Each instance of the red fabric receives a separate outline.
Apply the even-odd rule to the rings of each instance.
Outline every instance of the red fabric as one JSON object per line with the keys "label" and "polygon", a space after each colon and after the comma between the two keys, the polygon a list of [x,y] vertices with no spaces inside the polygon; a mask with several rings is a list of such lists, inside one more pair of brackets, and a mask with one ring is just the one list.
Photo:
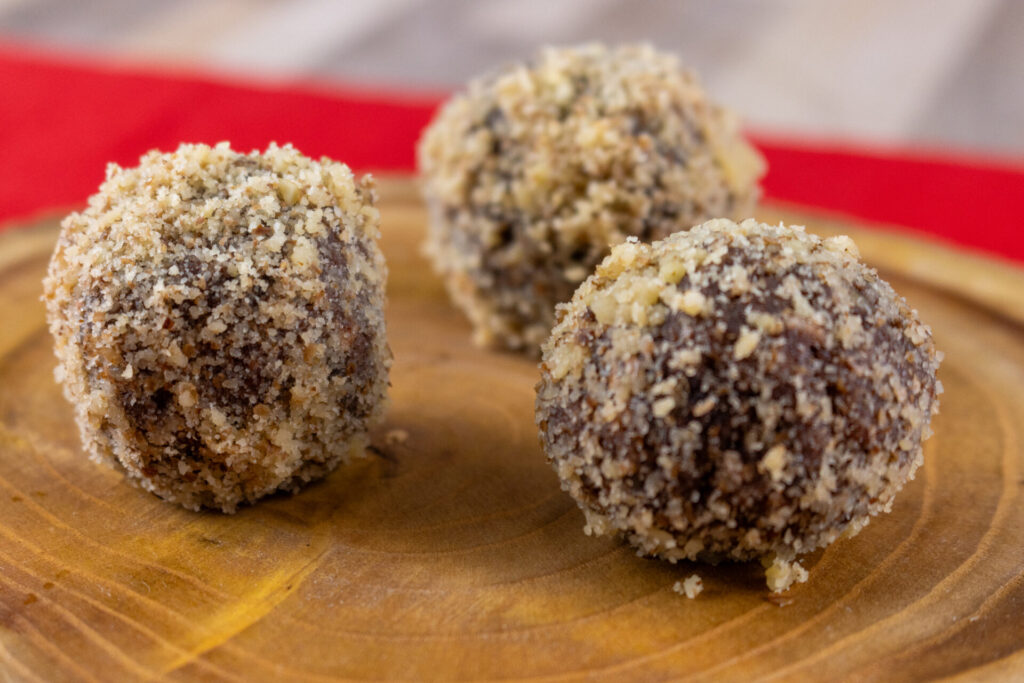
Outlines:
{"label": "red fabric", "polygon": [[[269,141],[290,142],[308,155],[334,157],[359,170],[413,171],[415,142],[441,98],[301,83],[259,84],[46,55],[20,46],[0,46],[0,223],[53,207],[79,205],[100,183],[108,160],[131,166],[148,148],[174,149],[180,141],[213,143],[228,139],[236,149],[264,148]],[[870,220],[897,223],[947,240],[1024,261],[1024,232],[1017,226],[1024,215],[1024,167],[973,159],[955,159],[910,152],[871,150],[754,136],[770,163],[765,188],[767,197],[843,212]]]}
{"label": "red fabric", "polygon": [[49,207],[82,204],[103,178],[107,161],[134,166],[141,154],[153,147],[172,151],[181,141],[213,143],[228,139],[237,150],[262,149],[271,141],[289,142],[311,156],[329,155],[359,169],[398,171],[413,169],[415,140],[435,108],[439,98],[396,97],[355,90],[331,89],[299,84],[273,86],[233,83],[208,77],[155,72],[109,64],[77,63],[0,45],[0,154],[0,221]]}
{"label": "red fabric", "polygon": [[755,136],[754,140],[769,161],[769,172],[763,183],[767,197],[830,209],[874,221],[895,223],[945,240],[1024,261],[1024,168],[982,159],[956,158],[912,151],[870,150],[834,145],[812,145]]}

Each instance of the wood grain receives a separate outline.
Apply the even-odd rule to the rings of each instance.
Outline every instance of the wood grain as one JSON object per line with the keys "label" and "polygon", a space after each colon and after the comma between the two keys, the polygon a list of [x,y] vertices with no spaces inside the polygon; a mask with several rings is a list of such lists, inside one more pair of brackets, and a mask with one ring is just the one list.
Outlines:
{"label": "wood grain", "polygon": [[[582,535],[583,520],[539,452],[532,417],[535,366],[515,356],[483,352],[470,346],[468,329],[418,255],[424,215],[406,181],[383,183],[384,248],[391,265],[389,335],[395,355],[389,419],[374,437],[377,454],[292,497],[276,497],[231,516],[189,513],[137,490],[82,455],[69,409],[52,379],[53,358],[39,300],[40,282],[56,232],[54,219],[0,237],[0,668],[15,680],[258,680],[309,681],[370,678],[705,679],[924,679],[946,676],[997,680],[1024,676],[1024,273],[1014,268],[956,254],[945,247],[776,207],[761,216],[852,233],[864,252],[934,327],[937,345],[947,353],[940,375],[947,389],[922,471],[897,500],[893,514],[876,520],[858,536],[810,557],[811,579],[780,599],[768,599],[759,566],[678,566],[637,558],[619,542]],[[672,593],[671,584],[695,571],[703,576],[705,591],[693,601]],[[394,428],[409,433],[404,444],[385,437]]]}

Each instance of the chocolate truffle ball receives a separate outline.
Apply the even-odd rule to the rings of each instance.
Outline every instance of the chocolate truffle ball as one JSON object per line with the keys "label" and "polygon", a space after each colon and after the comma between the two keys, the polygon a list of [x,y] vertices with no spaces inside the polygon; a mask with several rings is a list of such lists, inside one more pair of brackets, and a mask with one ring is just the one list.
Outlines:
{"label": "chocolate truffle ball", "polygon": [[470,318],[478,344],[537,352],[554,322],[554,305],[567,300],[613,245],[632,235],[648,241],[714,217],[749,217],[758,195],[757,182],[764,169],[760,156],[738,135],[736,118],[708,99],[693,72],[683,69],[675,58],[645,46],[606,47],[589,45],[575,48],[542,50],[534,59],[471,82],[467,91],[450,99],[427,130],[419,145],[419,165],[431,219],[426,247],[453,300]]}
{"label": "chocolate truffle ball", "polygon": [[857,532],[874,514],[889,510],[894,497],[922,462],[922,445],[942,387],[935,377],[941,355],[934,348],[930,330],[879,275],[859,261],[855,246],[846,236],[822,240],[799,227],[771,226],[748,220],[740,224],[717,219],[648,246],[631,240],[616,247],[557,314],[558,322],[544,347],[536,409],[542,444],[563,485],[587,515],[587,533],[621,533],[643,553],[673,560],[777,558],[768,583],[782,589],[801,569],[787,564],[798,555],[827,545],[846,531]]}
{"label": "chocolate truffle ball", "polygon": [[136,485],[189,509],[214,508],[228,512],[278,490],[293,491],[363,452],[368,426],[382,413],[391,359],[383,319],[385,265],[377,244],[379,219],[371,179],[356,180],[347,166],[325,159],[315,162],[288,146],[242,155],[222,145],[182,145],[174,154],[147,153],[137,168],[108,167],[107,177],[85,211],[66,217],[44,284],[48,318],[59,362],[56,374],[74,408],[84,447],[93,459],[117,465]]}

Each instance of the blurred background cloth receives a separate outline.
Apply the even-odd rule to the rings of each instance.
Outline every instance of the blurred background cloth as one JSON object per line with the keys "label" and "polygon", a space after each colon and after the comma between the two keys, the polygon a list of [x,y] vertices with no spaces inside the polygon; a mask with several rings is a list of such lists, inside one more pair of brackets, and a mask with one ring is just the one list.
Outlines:
{"label": "blurred background cloth", "polygon": [[328,155],[364,172],[413,172],[415,142],[441,100],[474,75],[526,57],[545,44],[647,41],[678,55],[698,72],[713,97],[737,110],[770,165],[763,186],[766,199],[814,207],[908,230],[1024,263],[1024,83],[1024,0],[406,0],[93,0],[0,0],[0,229],[35,214],[80,205],[101,181],[107,161],[131,166],[148,149],[172,150],[181,142],[231,142],[237,150],[263,149],[269,141],[290,142],[310,156]]}
{"label": "blurred background cloth", "polygon": [[965,150],[1013,160],[1024,156],[1024,3],[1020,0],[569,0],[158,0],[0,0],[0,39],[125,59],[137,64],[177,65],[259,78],[298,79],[443,92],[458,86],[473,75],[529,54],[540,45],[599,40],[610,42],[647,41],[678,54],[699,72],[712,95],[740,111],[751,128],[778,134]]}

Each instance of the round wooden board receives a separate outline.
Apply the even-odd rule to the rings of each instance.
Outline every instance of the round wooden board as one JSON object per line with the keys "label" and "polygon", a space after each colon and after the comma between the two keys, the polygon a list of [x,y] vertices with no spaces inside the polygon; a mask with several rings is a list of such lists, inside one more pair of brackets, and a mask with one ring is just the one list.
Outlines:
{"label": "round wooden board", "polygon": [[[1024,676],[1024,270],[891,233],[874,231],[777,207],[763,210],[761,218],[806,223],[821,233],[847,232],[934,329],[937,344],[947,355],[940,373],[946,390],[922,471],[897,500],[892,514],[876,519],[860,535],[807,558],[812,578],[781,597],[769,597],[759,565],[678,565],[639,558],[616,540],[584,536],[582,515],[563,492],[538,448],[532,413],[536,367],[520,357],[478,350],[470,344],[468,328],[418,254],[425,216],[407,180],[383,183],[383,240],[390,267],[389,337],[395,356],[389,418],[373,437],[377,453],[293,497],[278,496],[231,516],[183,511],[129,486],[115,473],[83,456],[69,409],[52,378],[54,362],[38,294],[56,231],[55,219],[0,235],[0,671],[13,679],[88,680],[178,679],[319,681],[340,678],[562,678],[746,680],[771,676],[787,679],[922,679],[952,675],[997,679]],[[693,601],[672,592],[672,583],[695,572],[703,577],[705,591]],[[393,429],[409,434],[403,443],[386,436]]]}

